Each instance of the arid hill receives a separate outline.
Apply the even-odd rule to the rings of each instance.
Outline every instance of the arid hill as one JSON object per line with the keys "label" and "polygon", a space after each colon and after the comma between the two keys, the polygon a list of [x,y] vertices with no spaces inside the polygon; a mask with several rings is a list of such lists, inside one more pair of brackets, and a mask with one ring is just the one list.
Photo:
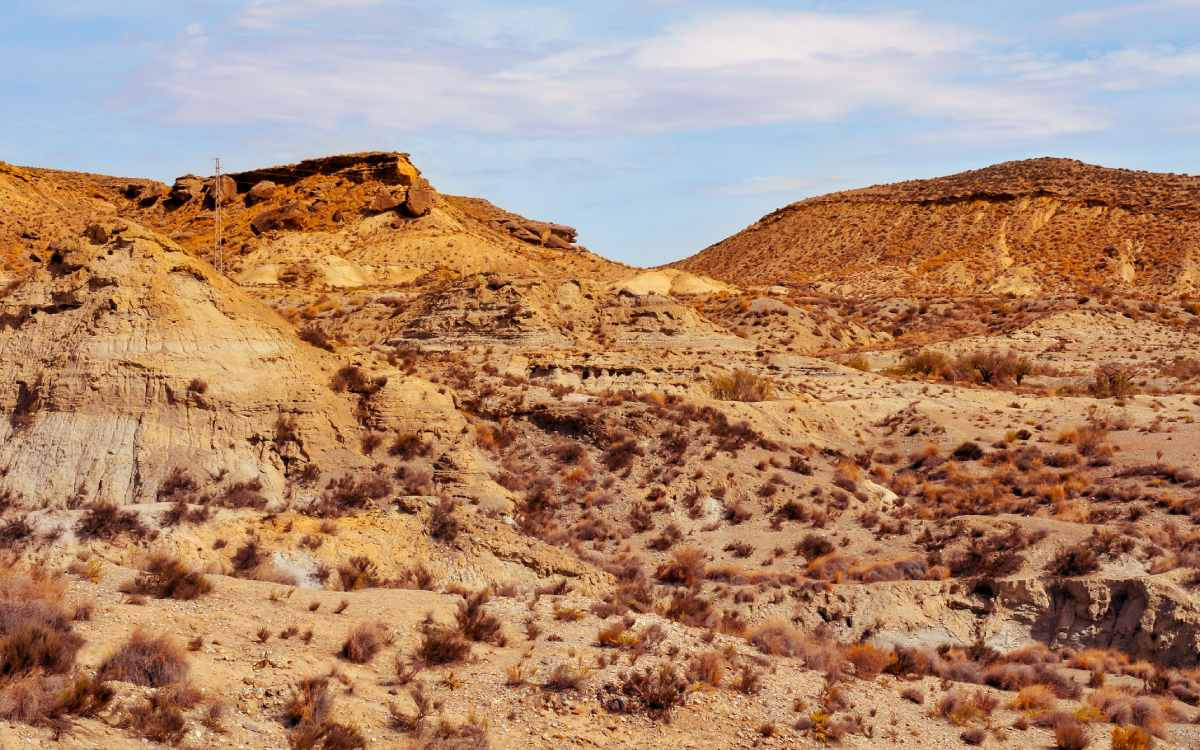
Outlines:
{"label": "arid hill", "polygon": [[741,232],[675,265],[743,286],[785,284],[864,295],[907,293],[958,295],[989,293],[1024,296],[1061,292],[1090,292],[1102,287],[1151,298],[1194,294],[1200,287],[1200,177],[1105,168],[1066,159],[1044,158],[1011,162],[941,178],[905,182],[836,193],[801,201],[772,212]]}
{"label": "arid hill", "polygon": [[[525,218],[482,199],[440,194],[403,153],[366,152],[165,183],[0,164],[0,746],[472,750],[846,747],[1190,748],[1200,746],[1200,370],[1200,303],[1131,297],[1160,288],[1141,244],[1119,294],[1074,294],[1036,265],[1052,231],[1082,249],[1098,234],[1190,221],[1192,179],[1103,171],[1070,162],[1027,162],[941,180],[852,192],[795,205],[730,244],[809,227],[846,255],[890,252],[894,262],[759,290],[740,271],[722,281],[681,268],[633,269],[586,251],[571,226]],[[924,260],[921,232],[991,241],[983,255],[937,246],[945,262]],[[1012,265],[978,286],[953,279],[1003,255]],[[896,290],[911,262],[934,269],[896,294],[863,300],[864,292]],[[885,227],[910,245],[885,246],[868,228]],[[213,245],[217,206],[225,229],[223,253]]]}

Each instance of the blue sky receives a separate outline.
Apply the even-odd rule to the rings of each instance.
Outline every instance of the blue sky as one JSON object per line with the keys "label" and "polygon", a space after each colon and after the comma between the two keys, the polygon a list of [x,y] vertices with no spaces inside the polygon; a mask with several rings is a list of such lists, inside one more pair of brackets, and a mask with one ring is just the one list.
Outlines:
{"label": "blue sky", "polygon": [[407,150],[439,190],[481,196],[528,216],[574,224],[589,249],[636,265],[654,265],[689,255],[794,200],[828,191],[894,180],[944,174],[1010,159],[1052,155],[1156,171],[1200,173],[1200,0],[975,3],[932,0],[904,4],[877,0],[745,3],[691,0],[619,0],[551,3],[381,0],[70,0],[66,2],[7,0],[0,65],[7,72],[0,123],[0,159],[17,163],[169,179],[187,172],[208,174],[215,155],[232,171],[347,150]]}

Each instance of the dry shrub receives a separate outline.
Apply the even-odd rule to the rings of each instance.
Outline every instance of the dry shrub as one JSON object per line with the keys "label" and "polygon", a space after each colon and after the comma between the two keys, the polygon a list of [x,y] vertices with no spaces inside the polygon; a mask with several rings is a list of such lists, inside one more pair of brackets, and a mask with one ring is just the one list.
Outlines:
{"label": "dry shrub", "polygon": [[110,542],[125,535],[140,539],[149,535],[149,531],[135,512],[123,510],[111,502],[97,501],[89,505],[75,527],[76,534],[82,540],[94,540]]}
{"label": "dry shrub", "polygon": [[1137,390],[1134,380],[1136,372],[1131,368],[1117,363],[1107,363],[1097,366],[1093,374],[1092,382],[1088,384],[1088,391],[1094,398],[1110,398],[1121,399],[1134,395]]}
{"label": "dry shrub", "polygon": [[367,397],[374,395],[386,385],[388,380],[386,376],[370,377],[359,366],[347,365],[337,371],[331,381],[330,386],[336,392],[342,392],[347,391]]}
{"label": "dry shrub", "polygon": [[0,573],[0,720],[50,727],[57,734],[69,729],[74,719],[93,716],[111,702],[113,691],[101,681],[74,672],[76,656],[84,641],[73,630],[72,615],[63,601],[65,585],[60,578],[35,569],[32,576],[10,572]]}
{"label": "dry shrub", "polygon": [[1010,704],[1011,708],[1018,711],[1039,712],[1044,712],[1054,707],[1056,703],[1056,693],[1046,685],[1036,684],[1021,688],[1016,696]]}
{"label": "dry shrub", "polygon": [[436,726],[414,746],[415,750],[488,750],[491,746],[486,723],[473,715],[461,723],[451,723],[444,719],[440,720]]}
{"label": "dry shrub", "polygon": [[1090,737],[1086,728],[1083,723],[1075,719],[1064,719],[1057,721],[1053,728],[1056,750],[1084,750],[1090,745]]}
{"label": "dry shrub", "polygon": [[855,666],[855,674],[859,679],[870,680],[875,678],[889,666],[893,659],[892,652],[864,643],[859,643],[846,648],[844,653],[846,660]]}
{"label": "dry shrub", "polygon": [[723,654],[717,651],[708,651],[693,655],[689,662],[687,676],[690,682],[703,684],[718,689],[722,683],[726,666],[726,660]]}
{"label": "dry shrub", "polygon": [[580,689],[588,674],[588,670],[580,664],[572,664],[568,662],[563,662],[558,664],[553,668],[542,686],[546,690],[555,692],[574,691]]}
{"label": "dry shrub", "polygon": [[129,640],[103,661],[98,669],[98,677],[102,680],[115,680],[143,686],[157,688],[183,681],[187,676],[189,669],[186,654],[180,646],[165,637],[151,637],[136,629]]}
{"label": "dry shrub", "polygon": [[648,668],[640,672],[635,671],[622,675],[618,690],[627,700],[623,705],[624,711],[642,710],[654,717],[670,722],[672,709],[685,704],[689,685],[688,680],[680,676],[673,665],[663,663],[654,668]]}
{"label": "dry shrub", "polygon": [[471,644],[456,629],[426,621],[422,626],[422,634],[416,653],[417,661],[428,666],[438,666],[454,663],[462,660],[470,654]]}
{"label": "dry shrub", "polygon": [[460,524],[454,513],[457,505],[453,500],[447,497],[443,497],[431,512],[428,527],[428,532],[433,539],[445,543],[451,543],[456,539],[460,530]]}
{"label": "dry shrub", "polygon": [[1047,570],[1057,576],[1071,577],[1085,575],[1099,570],[1100,564],[1096,550],[1086,542],[1060,550],[1047,566]]}
{"label": "dry shrub", "polygon": [[1151,735],[1139,726],[1114,726],[1111,735],[1111,750],[1150,750],[1153,741]]}
{"label": "dry shrub", "polygon": [[484,607],[491,599],[491,589],[484,589],[468,595],[459,603],[456,613],[456,620],[460,633],[466,638],[472,641],[489,643],[503,647],[507,642],[498,619],[484,611]]}
{"label": "dry shrub", "polygon": [[656,572],[656,577],[661,583],[693,587],[703,579],[707,553],[701,549],[693,547],[675,549],[670,560],[662,564]]}
{"label": "dry shrub", "polygon": [[715,375],[709,378],[709,391],[714,399],[729,401],[754,402],[770,400],[774,395],[775,387],[771,380],[745,370],[737,370],[731,374]]}
{"label": "dry shrub", "polygon": [[129,594],[137,594],[163,599],[192,600],[212,591],[212,585],[200,572],[189,569],[177,558],[164,554],[155,554],[150,557],[141,573],[131,581],[122,585],[121,592]]}
{"label": "dry shrub", "polygon": [[370,662],[381,649],[392,642],[392,636],[388,629],[381,623],[363,623],[354,628],[347,637],[339,653],[340,657],[355,664],[365,664]]}
{"label": "dry shrub", "polygon": [[1154,736],[1166,738],[1166,716],[1159,701],[1149,696],[1135,696],[1116,688],[1099,688],[1087,696],[1087,702],[1102,714],[1108,722],[1121,725],[1130,725],[1142,728]]}
{"label": "dry shrub", "polygon": [[353,727],[332,720],[333,699],[328,690],[328,677],[306,678],[295,688],[283,711],[282,722],[289,729],[288,738],[291,750],[355,750],[366,747],[365,738]]}
{"label": "dry shrub", "polygon": [[200,699],[198,691],[183,685],[172,685],[160,688],[149,695],[144,700],[129,707],[121,722],[122,726],[143,738],[154,742],[173,745],[179,744],[185,735],[187,727],[183,711],[193,707]]}

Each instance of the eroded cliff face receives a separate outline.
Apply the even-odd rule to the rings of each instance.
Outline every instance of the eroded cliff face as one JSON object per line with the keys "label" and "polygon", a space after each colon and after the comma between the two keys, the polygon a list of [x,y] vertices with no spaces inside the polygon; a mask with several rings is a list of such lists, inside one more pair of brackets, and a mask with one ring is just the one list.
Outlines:
{"label": "eroded cliff face", "polygon": [[[310,462],[347,458],[341,444],[349,440],[356,427],[350,401],[331,392],[326,384],[336,367],[333,358],[299,341],[285,321],[169,242],[133,225],[125,225],[106,243],[53,253],[1,301],[6,331],[0,339],[0,409],[10,417],[0,424],[0,466],[5,467],[3,485],[28,497],[57,503],[78,494],[124,502],[152,499],[163,479],[176,467],[232,481],[260,479],[268,490],[280,490],[286,476]],[[277,424],[291,422],[295,440],[278,440]]]}
{"label": "eroded cliff face", "polygon": [[1200,178],[1105,169],[1067,160],[1047,159],[1005,164],[950,177],[869,188],[811,199],[780,209],[741,232],[680,263],[681,267],[740,284],[810,283],[870,294],[909,292],[936,294],[991,293],[1025,295],[1111,287],[1167,296],[1192,293],[1197,287],[1196,254],[1200,246]]}

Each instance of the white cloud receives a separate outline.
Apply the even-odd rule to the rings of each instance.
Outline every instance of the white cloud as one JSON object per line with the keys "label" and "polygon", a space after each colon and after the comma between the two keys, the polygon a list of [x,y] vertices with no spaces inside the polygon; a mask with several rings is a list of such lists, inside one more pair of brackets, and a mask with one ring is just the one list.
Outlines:
{"label": "white cloud", "polygon": [[1200,9],[1200,0],[1147,0],[1140,2],[1126,3],[1068,14],[1058,19],[1060,24],[1069,27],[1088,27],[1118,22],[1124,19],[1133,18],[1150,14],[1186,9]]}
{"label": "white cloud", "polygon": [[252,29],[270,29],[292,21],[309,17],[328,11],[341,11],[364,8],[380,4],[383,0],[251,0],[238,16],[237,21],[240,26]]}
{"label": "white cloud", "polygon": [[[462,12],[406,18],[405,34],[388,34],[384,25],[373,34],[324,33],[297,46],[273,30],[281,24],[316,13],[371,6],[380,0],[253,0],[236,19],[255,38],[205,53],[206,65],[195,67],[196,44],[177,50],[155,79],[180,122],[201,123],[259,120],[310,122],[328,128],[347,118],[396,131],[448,128],[483,133],[628,135],[780,123],[827,121],[861,111],[883,111],[930,120],[930,127],[972,137],[1034,137],[1091,131],[1104,126],[1106,118],[1062,80],[1085,75],[1090,61],[1057,63],[1009,57],[991,51],[995,41],[961,27],[929,22],[910,14],[841,14],[774,11],[705,12],[642,37],[578,44],[560,51],[574,30],[569,16],[547,5],[508,6],[505,24],[483,18],[447,40]],[[1192,62],[1179,57],[1138,63],[1150,74],[1155,65],[1186,69]],[[366,10],[383,21],[395,11],[382,8]],[[542,19],[548,28],[528,31]]]}

